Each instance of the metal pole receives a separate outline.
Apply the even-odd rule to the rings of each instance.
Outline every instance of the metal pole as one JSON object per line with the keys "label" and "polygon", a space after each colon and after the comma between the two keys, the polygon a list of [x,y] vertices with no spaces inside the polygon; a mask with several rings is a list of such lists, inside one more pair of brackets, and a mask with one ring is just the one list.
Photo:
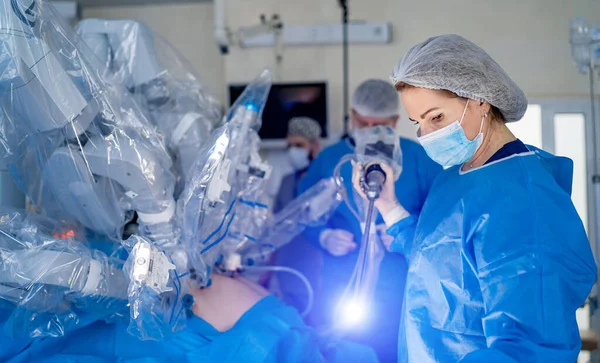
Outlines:
{"label": "metal pole", "polygon": [[376,241],[370,241],[371,229],[371,225],[373,221],[374,207],[374,199],[368,201],[368,207],[365,226],[363,233],[361,245],[361,249],[364,249],[364,254],[360,258],[362,259],[361,268],[358,272],[355,288],[355,292],[357,295],[360,294],[363,287],[365,270],[365,266],[368,262],[367,263],[367,258],[369,251],[369,243],[375,243]]}
{"label": "metal pole", "polygon": [[342,19],[343,45],[342,43],[343,51],[343,92],[344,122],[343,126],[344,136],[345,137],[349,135],[349,104],[348,100],[349,96],[349,84],[349,66],[348,43],[348,8],[346,0],[339,0],[340,6],[342,9]]}
{"label": "metal pole", "polygon": [[595,89],[594,82],[595,78],[594,71],[593,57],[591,47],[590,48],[590,63],[589,67],[590,83],[590,91],[591,113],[592,132],[593,140],[593,157],[594,161],[593,170],[593,177],[598,176],[598,165],[597,142],[596,120]]}
{"label": "metal pole", "polygon": [[[600,258],[600,176],[598,173],[598,165],[599,157],[597,151],[597,128],[596,121],[595,88],[595,82],[593,44],[593,42],[590,46],[590,62],[589,66],[590,84],[591,121],[593,156],[593,172],[592,179],[594,195],[594,215],[595,224],[593,229],[595,235],[594,235],[596,258],[597,262]],[[592,300],[592,314],[596,314],[597,329],[600,328],[600,311],[598,311],[598,295],[600,291],[597,286],[596,298]],[[598,283],[598,276],[597,278],[597,285]]]}

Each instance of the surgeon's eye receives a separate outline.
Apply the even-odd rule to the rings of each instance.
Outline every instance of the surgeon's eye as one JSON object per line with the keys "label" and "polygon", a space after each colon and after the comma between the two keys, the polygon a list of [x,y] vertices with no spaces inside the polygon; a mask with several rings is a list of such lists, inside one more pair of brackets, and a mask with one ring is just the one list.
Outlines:
{"label": "surgeon's eye", "polygon": [[414,120],[409,120],[415,125],[419,125],[419,122]]}
{"label": "surgeon's eye", "polygon": [[437,122],[441,121],[443,118],[443,114],[440,114],[432,118],[432,121]]}

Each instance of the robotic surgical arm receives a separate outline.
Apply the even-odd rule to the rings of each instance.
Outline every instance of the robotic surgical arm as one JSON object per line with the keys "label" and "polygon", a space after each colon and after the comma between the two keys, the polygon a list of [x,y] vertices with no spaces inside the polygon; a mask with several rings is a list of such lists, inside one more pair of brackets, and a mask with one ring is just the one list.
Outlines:
{"label": "robotic surgical arm", "polygon": [[255,81],[250,84],[230,109],[225,118],[225,124],[214,132],[211,140],[201,152],[201,156],[193,166],[194,173],[189,180],[178,202],[178,216],[181,223],[182,240],[189,254],[191,277],[196,287],[202,287],[210,284],[210,274],[215,263],[222,255],[223,248],[232,228],[236,229],[238,213],[243,213],[239,207],[245,203],[243,197],[248,190],[248,185],[268,175],[270,167],[259,158],[257,147],[258,137],[256,133],[261,123],[260,115],[267,99],[271,84],[271,73],[265,70]]}
{"label": "robotic surgical arm", "polygon": [[[187,262],[182,254],[174,221],[175,209],[174,193],[175,179],[170,170],[172,162],[161,139],[147,121],[127,91],[103,79],[103,68],[85,45],[78,41],[70,29],[65,29],[51,5],[45,1],[1,0],[0,22],[4,26],[0,38],[0,98],[2,126],[0,130],[4,157],[16,182],[38,207],[63,222],[79,223],[94,232],[121,243],[123,227],[135,210],[147,228],[144,235],[151,246],[177,266],[187,267]],[[161,307],[161,312],[173,311],[168,305],[175,305],[184,296],[179,290],[176,299],[169,295],[163,296],[158,288],[152,298],[159,302],[148,305]],[[151,261],[147,260],[130,270],[133,284],[146,283],[147,271],[151,269]],[[173,284],[181,284],[173,265],[164,264],[170,291],[177,290]],[[146,306],[138,301],[149,296],[131,288],[130,302],[133,307]],[[155,309],[152,316],[171,321],[167,313],[162,315]],[[135,310],[131,318],[135,320],[142,310]],[[123,242],[124,246],[133,251],[132,243]]]}
{"label": "robotic surgical arm", "polygon": [[[120,230],[128,218],[127,211],[133,210],[150,215],[159,215],[173,208],[172,188],[174,179],[169,170],[171,162],[157,136],[151,132],[135,103],[119,94],[119,89],[103,81],[98,72],[99,68],[85,48],[75,48],[74,35],[60,26],[53,17],[53,9],[47,2],[18,0],[11,1],[3,0],[1,18],[4,30],[0,37],[0,53],[3,60],[0,64],[0,101],[4,110],[3,118],[6,124],[2,131],[10,144],[8,158],[14,167],[10,169],[20,176],[28,175],[33,169],[44,182],[41,200],[33,200],[38,206],[56,203],[66,219],[78,221],[92,230],[120,241]],[[27,165],[21,164],[25,156],[29,156]],[[27,13],[31,17],[30,21],[22,21]]]}
{"label": "robotic surgical arm", "polygon": [[[142,23],[131,20],[117,20],[87,19],[78,24],[76,31],[82,40],[89,46],[102,62],[108,72],[107,76],[113,77],[120,83],[130,90],[141,89],[144,96],[150,103],[157,104],[164,103],[169,96],[163,80],[160,76],[164,70],[159,61],[158,54],[154,45],[154,37],[151,31]],[[135,62],[131,61],[135,58]]]}
{"label": "robotic surgical arm", "polygon": [[83,243],[77,240],[80,231],[65,231],[58,222],[26,211],[3,209],[0,213],[0,301],[11,307],[11,313],[7,321],[0,322],[4,327],[3,333],[14,338],[46,336],[59,336],[70,330],[83,326],[87,318],[100,319],[107,319],[126,310],[128,280],[119,267],[119,262],[98,251],[93,251]]}
{"label": "robotic surgical arm", "polygon": [[221,119],[220,108],[217,101],[200,83],[186,60],[163,39],[142,23],[130,20],[86,19],[78,24],[77,31],[82,38],[94,51],[109,71],[110,77],[116,82],[125,86],[139,103],[150,121],[165,138],[174,158],[179,181],[176,196],[182,188],[199,149],[208,139],[213,127]]}
{"label": "robotic surgical arm", "polygon": [[262,225],[256,238],[245,240],[236,246],[236,250],[226,255],[221,266],[224,270],[233,271],[241,269],[245,266],[251,266],[268,262],[268,258],[271,254],[291,241],[308,227],[314,227],[326,223],[342,201],[342,185],[340,179],[332,177],[321,181],[296,198],[278,213],[268,220]]}

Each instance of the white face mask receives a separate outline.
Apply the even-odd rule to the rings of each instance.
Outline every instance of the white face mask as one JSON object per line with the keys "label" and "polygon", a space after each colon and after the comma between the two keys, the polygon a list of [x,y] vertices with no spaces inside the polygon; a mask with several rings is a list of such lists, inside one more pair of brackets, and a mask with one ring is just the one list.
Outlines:
{"label": "white face mask", "polygon": [[288,150],[288,157],[291,164],[295,171],[299,171],[304,169],[308,167],[310,163],[309,156],[309,151],[306,149],[298,147],[290,147]]}

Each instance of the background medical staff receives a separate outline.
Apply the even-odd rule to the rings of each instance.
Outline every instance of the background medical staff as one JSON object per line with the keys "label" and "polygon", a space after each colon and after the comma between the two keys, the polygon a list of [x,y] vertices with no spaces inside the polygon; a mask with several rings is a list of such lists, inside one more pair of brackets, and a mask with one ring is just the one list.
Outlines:
{"label": "background medical staff", "polygon": [[[322,130],[317,121],[307,117],[296,117],[289,121],[287,134],[288,160],[294,169],[292,173],[285,176],[282,180],[280,188],[274,203],[273,212],[278,213],[292,201],[297,195],[301,179],[306,173],[310,164],[317,156],[321,149],[320,138]],[[272,263],[279,266],[286,266],[298,270],[311,281],[317,281],[317,277],[321,272],[323,256],[320,249],[308,242],[301,234],[273,254]],[[308,291],[304,283],[295,276],[284,272],[271,274],[269,284],[271,290],[276,292],[285,302],[300,311],[304,311],[309,303]],[[304,318],[310,322],[314,315],[310,314]],[[313,286],[313,290],[318,294],[320,290],[317,286]]]}
{"label": "background medical staff", "polygon": [[[321,287],[320,295],[315,303],[315,315],[321,319],[312,323],[320,327],[326,327],[336,323],[332,319],[337,306],[349,281],[358,256],[358,246],[362,237],[360,223],[344,203],[337,210],[325,226],[307,230],[304,236],[324,250],[321,279],[313,284]],[[380,271],[374,299],[375,304],[367,314],[369,318],[357,325],[356,331],[352,331],[348,338],[372,346],[376,350],[381,361],[386,362],[395,361],[397,356],[397,333],[400,317],[407,266],[402,255],[386,253],[380,267]],[[395,185],[399,198],[411,213],[419,215],[433,181],[442,169],[428,157],[422,147],[413,141],[401,138],[400,143],[403,159],[403,171]],[[391,84],[382,80],[367,80],[356,89],[351,100],[351,118],[354,129],[370,128],[379,125],[387,125],[395,128],[399,117],[399,96]],[[355,140],[350,136],[323,150],[311,165],[300,186],[299,193],[304,192],[324,178],[332,177],[337,163],[346,155],[354,153]],[[340,171],[351,203],[353,203],[351,178],[352,168],[350,163],[346,163]],[[382,224],[383,220],[377,222]]]}
{"label": "background medical staff", "polygon": [[287,145],[288,160],[295,171],[283,177],[273,208],[274,213],[278,212],[297,196],[297,192],[301,179],[305,174],[310,164],[317,156],[321,150],[321,145],[319,140],[322,130],[318,122],[313,119],[306,117],[296,117],[289,121],[286,141]]}
{"label": "background medical staff", "polygon": [[[448,168],[437,177],[419,217],[403,207],[402,197],[391,183],[387,182],[376,204],[395,238],[391,248],[408,258],[409,268],[399,345],[401,362],[576,362],[581,344],[575,312],[585,301],[595,281],[596,267],[583,224],[570,198],[574,162],[525,145],[512,134],[505,123],[521,120],[527,108],[527,99],[522,91],[487,53],[475,44],[457,35],[433,37],[413,47],[396,65],[392,78],[411,119],[419,124],[419,141],[433,160]],[[356,168],[354,184],[359,192],[360,170]]]}

